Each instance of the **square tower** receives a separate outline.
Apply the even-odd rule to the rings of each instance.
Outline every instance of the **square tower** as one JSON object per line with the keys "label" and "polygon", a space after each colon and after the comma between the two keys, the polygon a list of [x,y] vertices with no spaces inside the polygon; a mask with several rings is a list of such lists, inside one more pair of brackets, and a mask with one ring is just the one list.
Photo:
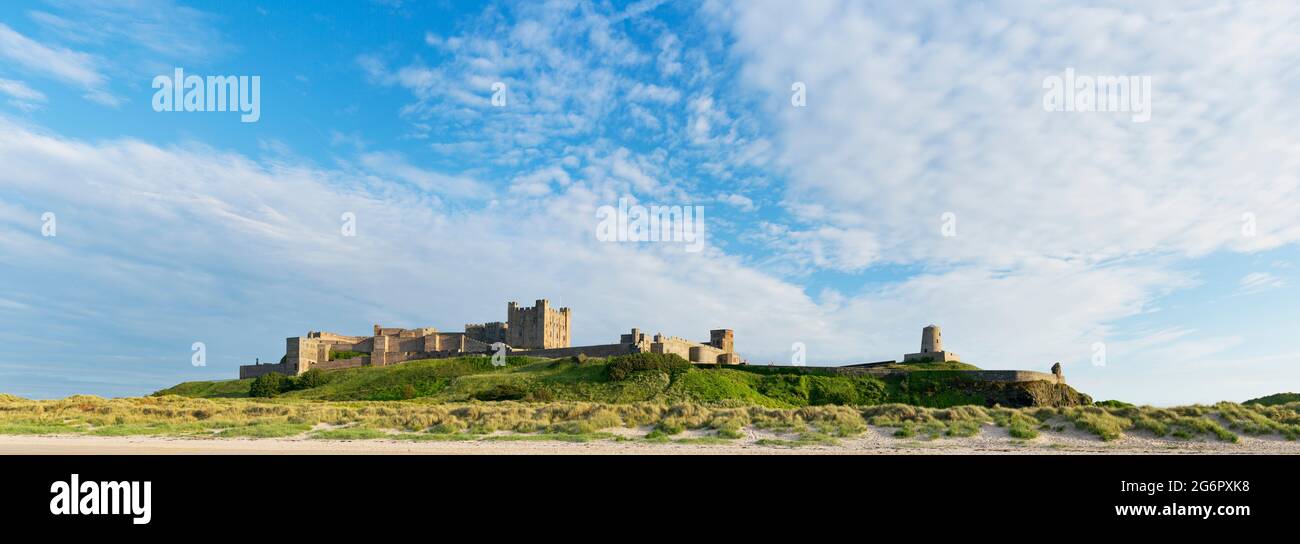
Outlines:
{"label": "square tower", "polygon": [[526,349],[541,349],[570,347],[571,313],[570,308],[564,307],[558,309],[550,307],[548,299],[538,299],[533,307],[521,307],[515,302],[509,302],[507,310],[508,316],[505,333],[506,343],[513,348]]}
{"label": "square tower", "polygon": [[709,344],[724,351],[726,353],[734,353],[734,335],[733,330],[729,329],[710,330],[710,340]]}

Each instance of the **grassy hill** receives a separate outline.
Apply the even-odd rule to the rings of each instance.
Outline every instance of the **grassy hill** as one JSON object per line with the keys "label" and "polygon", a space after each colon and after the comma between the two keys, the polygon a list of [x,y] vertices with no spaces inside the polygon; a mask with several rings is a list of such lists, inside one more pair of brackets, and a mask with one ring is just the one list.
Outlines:
{"label": "grassy hill", "polygon": [[885,369],[922,370],[981,370],[979,367],[958,361],[921,361],[917,362],[899,362],[874,365],[870,368]]}
{"label": "grassy hill", "polygon": [[[531,402],[580,401],[608,403],[659,402],[734,403],[779,408],[825,405],[874,405],[897,403],[934,407],[966,405],[1022,407],[1027,406],[1073,406],[1091,404],[1091,399],[1067,386],[1045,382],[999,383],[970,380],[950,371],[976,368],[969,365],[935,367],[924,364],[906,365],[908,374],[884,378],[836,375],[833,370],[815,367],[779,368],[762,366],[694,367],[677,358],[644,354],[602,360],[548,359],[509,357],[504,367],[493,366],[488,356],[414,361],[385,367],[364,367],[320,373],[307,380],[289,380],[280,396],[291,398],[342,401],[361,400],[418,400],[439,403],[463,402],[473,400],[519,400]],[[249,398],[254,379],[210,382],[188,382],[157,392],[154,396],[173,395],[201,398]]]}
{"label": "grassy hill", "polygon": [[1294,402],[1300,402],[1300,393],[1278,393],[1262,397],[1245,401],[1243,405],[1254,405],[1271,406],[1282,405]]}

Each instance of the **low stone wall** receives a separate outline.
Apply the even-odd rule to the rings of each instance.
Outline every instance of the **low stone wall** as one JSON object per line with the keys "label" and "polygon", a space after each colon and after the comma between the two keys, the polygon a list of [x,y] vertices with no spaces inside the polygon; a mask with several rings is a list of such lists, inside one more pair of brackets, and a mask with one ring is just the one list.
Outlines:
{"label": "low stone wall", "polygon": [[1044,372],[1021,370],[980,370],[978,371],[956,371],[960,373],[968,374],[984,381],[1005,382],[1018,382],[1047,381],[1055,383],[1064,383],[1063,377],[1059,378],[1053,374]]}
{"label": "low stone wall", "polygon": [[292,376],[296,375],[296,365],[287,362],[280,364],[269,364],[243,365],[239,367],[239,375],[240,379],[255,378],[269,373],[276,372],[288,376]]}
{"label": "low stone wall", "polygon": [[339,359],[321,362],[316,363],[312,368],[323,370],[335,370],[339,369],[360,367],[369,364],[369,356],[358,356],[345,359]]}
{"label": "low stone wall", "polygon": [[607,344],[601,345],[525,350],[512,350],[510,354],[513,355],[533,357],[552,358],[570,357],[583,354],[589,357],[600,358],[622,355],[633,353],[634,344]]}

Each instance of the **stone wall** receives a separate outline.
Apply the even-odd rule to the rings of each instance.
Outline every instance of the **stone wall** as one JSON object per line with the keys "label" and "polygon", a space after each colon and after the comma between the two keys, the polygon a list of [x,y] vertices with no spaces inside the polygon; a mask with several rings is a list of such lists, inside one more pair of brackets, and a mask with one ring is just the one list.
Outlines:
{"label": "stone wall", "polygon": [[333,370],[365,366],[369,364],[369,357],[365,356],[359,356],[350,358],[334,360],[316,363],[313,368],[324,370]]}
{"label": "stone wall", "polygon": [[330,353],[345,351],[368,353],[372,351],[373,347],[373,338],[363,338],[354,343],[336,343],[330,344]]}
{"label": "stone wall", "polygon": [[727,352],[722,349],[709,345],[695,345],[690,348],[689,353],[688,361],[699,363],[713,363],[726,362],[721,359]]}
{"label": "stone wall", "polygon": [[308,338],[316,339],[328,343],[356,343],[362,341],[368,337],[362,336],[351,336],[341,335],[334,333],[313,331],[308,333]]}
{"label": "stone wall", "polygon": [[508,324],[501,322],[490,322],[482,324],[469,324],[465,325],[465,335],[471,338],[487,344],[500,343],[508,343],[507,336]]}
{"label": "stone wall", "polygon": [[649,345],[649,353],[675,354],[690,362],[705,363],[719,363],[719,357],[728,351],[709,344],[701,343],[678,337],[672,337],[661,335],[655,335]]}
{"label": "stone wall", "polygon": [[265,364],[245,365],[239,366],[239,379],[245,379],[254,378],[274,372],[288,376],[292,376],[296,375],[296,366],[285,363],[279,364]]}
{"label": "stone wall", "polygon": [[631,354],[637,352],[635,344],[610,344],[529,350],[512,350],[510,355],[516,355],[533,357],[552,358],[570,357],[582,354],[589,357],[600,358]]}

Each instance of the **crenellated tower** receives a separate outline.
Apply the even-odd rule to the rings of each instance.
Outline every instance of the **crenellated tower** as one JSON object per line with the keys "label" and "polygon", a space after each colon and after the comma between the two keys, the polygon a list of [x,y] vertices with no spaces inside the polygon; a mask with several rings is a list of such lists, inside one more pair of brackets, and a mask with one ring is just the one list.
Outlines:
{"label": "crenellated tower", "polygon": [[525,349],[542,349],[571,347],[571,311],[568,307],[552,308],[547,299],[537,299],[533,307],[521,307],[515,302],[509,302],[507,310],[508,318],[505,332],[507,344],[514,348]]}

